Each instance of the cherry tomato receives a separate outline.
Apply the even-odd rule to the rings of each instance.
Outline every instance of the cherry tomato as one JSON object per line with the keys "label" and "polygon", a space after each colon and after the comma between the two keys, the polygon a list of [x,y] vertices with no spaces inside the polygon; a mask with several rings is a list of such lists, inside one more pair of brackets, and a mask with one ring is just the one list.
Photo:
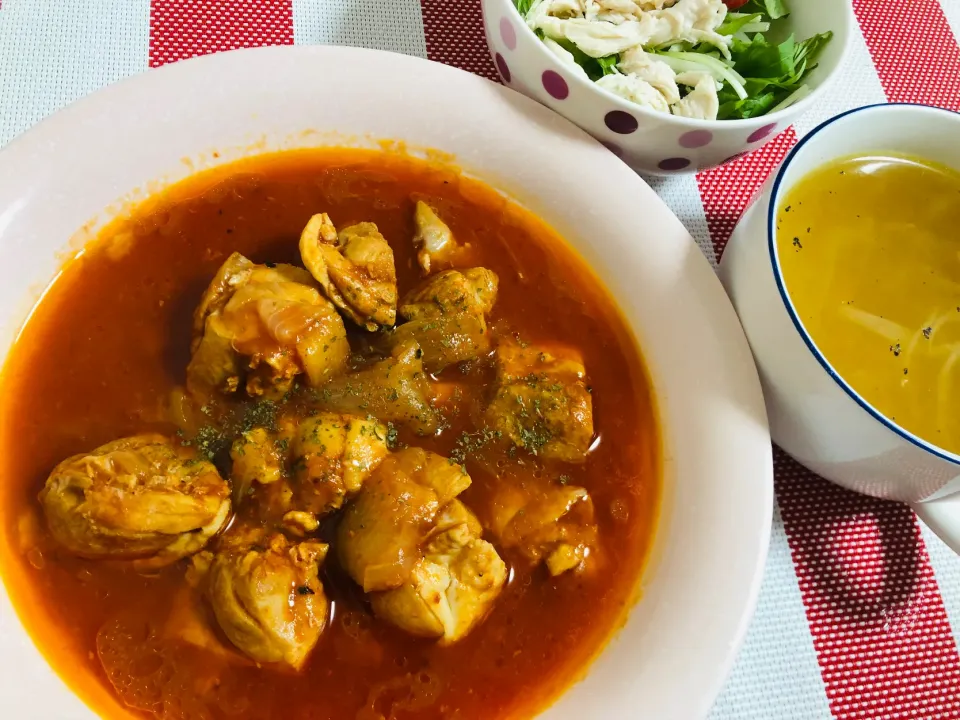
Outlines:
{"label": "cherry tomato", "polygon": [[727,6],[729,10],[735,10],[741,7],[746,4],[750,0],[724,0],[724,2]]}

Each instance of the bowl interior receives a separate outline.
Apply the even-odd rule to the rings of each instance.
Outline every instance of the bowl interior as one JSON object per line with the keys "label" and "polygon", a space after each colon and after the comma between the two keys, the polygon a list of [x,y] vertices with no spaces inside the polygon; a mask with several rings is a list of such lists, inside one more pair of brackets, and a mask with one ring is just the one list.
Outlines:
{"label": "bowl interior", "polygon": [[827,163],[840,158],[859,155],[881,155],[891,153],[930,159],[954,169],[960,169],[960,146],[944,139],[960,137],[960,114],[930,106],[907,104],[885,104],[859,108],[830,119],[813,130],[794,147],[775,176],[767,220],[767,240],[774,275],[781,297],[798,332],[819,363],[842,389],[861,407],[888,429],[917,446],[943,459],[960,465],[960,456],[947,451],[908,431],[883,414],[849,384],[836,370],[807,331],[793,302],[783,277],[777,240],[776,217],[782,198],[806,175]]}
{"label": "bowl interior", "polygon": [[[664,505],[655,547],[629,618],[586,675],[545,714],[553,718],[607,717],[694,718],[706,715],[733,661],[754,606],[765,559],[772,508],[771,448],[756,372],[738,321],[714,273],[684,228],[643,181],[585,134],[536,103],[475,76],[413,58],[352,48],[294,47],[238,51],[178,63],[119,84],[80,101],[13,142],[0,155],[0,320],[5,347],[58,267],[58,252],[91,236],[77,228],[94,228],[126,201],[144,196],[156,183],[176,181],[196,170],[264,150],[336,144],[374,146],[383,138],[402,140],[409,148],[435,148],[454,156],[463,169],[502,189],[552,224],[593,268],[617,301],[641,346],[654,382],[664,440]],[[6,594],[0,595],[0,694],[13,717],[93,718],[53,674],[21,626]]]}

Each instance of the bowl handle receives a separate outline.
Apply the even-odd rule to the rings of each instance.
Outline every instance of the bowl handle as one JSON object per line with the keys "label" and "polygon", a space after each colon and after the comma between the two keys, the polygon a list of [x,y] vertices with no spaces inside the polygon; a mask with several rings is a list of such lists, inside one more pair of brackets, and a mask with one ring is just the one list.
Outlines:
{"label": "bowl handle", "polygon": [[913,503],[912,507],[921,520],[955,552],[960,554],[960,491],[941,498]]}

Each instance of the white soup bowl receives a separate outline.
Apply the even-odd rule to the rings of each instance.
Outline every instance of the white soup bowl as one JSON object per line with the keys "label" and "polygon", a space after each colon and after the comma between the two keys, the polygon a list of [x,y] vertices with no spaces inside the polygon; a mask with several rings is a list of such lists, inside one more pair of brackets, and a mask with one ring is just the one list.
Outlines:
{"label": "white soup bowl", "polygon": [[960,171],[960,114],[923,105],[892,104],[862,107],[830,119],[804,137],[771,176],[734,231],[721,260],[720,275],[738,313],[760,370],[773,440],[800,463],[825,478],[854,491],[882,498],[917,503],[914,510],[957,551],[960,547],[960,457],[904,429],[878,411],[838,373],[807,332],[792,301],[781,272],[776,235],[776,215],[782,199],[807,174],[829,161],[848,156],[893,153],[931,159]]}
{"label": "white soup bowl", "polygon": [[[175,181],[197,170],[266,150],[337,144],[376,148],[383,139],[398,141],[411,152],[432,148],[453,157],[463,171],[487,181],[542,217],[565,237],[614,297],[642,349],[651,376],[663,442],[663,501],[651,556],[624,624],[578,681],[543,714],[556,720],[587,718],[689,720],[705,717],[733,662],[754,607],[764,567],[772,512],[772,454],[757,374],[737,318],[717,278],[683,226],[640,178],[574,125],[527,98],[469,73],[410,57],[344,47],[289,47],[236,51],[173,64],[102,90],[41,123],[0,152],[0,347],[7,348],[43,287],[54,277],[72,237],[84,224],[103,225],[113,207],[143,196],[132,191]],[[7,594],[0,591],[0,702],[6,718],[87,720],[95,715],[53,672],[65,661],[52,646],[37,650]],[[125,716],[104,688],[82,699],[110,718]]]}

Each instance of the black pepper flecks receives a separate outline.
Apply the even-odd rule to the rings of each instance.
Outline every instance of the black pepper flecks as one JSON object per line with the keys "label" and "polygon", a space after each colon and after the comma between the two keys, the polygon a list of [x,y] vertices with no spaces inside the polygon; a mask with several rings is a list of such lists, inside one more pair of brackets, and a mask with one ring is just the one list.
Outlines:
{"label": "black pepper flecks", "polygon": [[925,339],[930,339],[932,332],[932,327],[927,326],[929,327],[923,328],[922,332]]}
{"label": "black pepper flecks", "polygon": [[901,351],[901,347],[899,343],[890,346],[890,350],[894,355],[896,357],[900,355]]}
{"label": "black pepper flecks", "polygon": [[799,237],[794,237],[793,240],[793,244],[798,250],[802,249],[802,245],[800,241]]}

